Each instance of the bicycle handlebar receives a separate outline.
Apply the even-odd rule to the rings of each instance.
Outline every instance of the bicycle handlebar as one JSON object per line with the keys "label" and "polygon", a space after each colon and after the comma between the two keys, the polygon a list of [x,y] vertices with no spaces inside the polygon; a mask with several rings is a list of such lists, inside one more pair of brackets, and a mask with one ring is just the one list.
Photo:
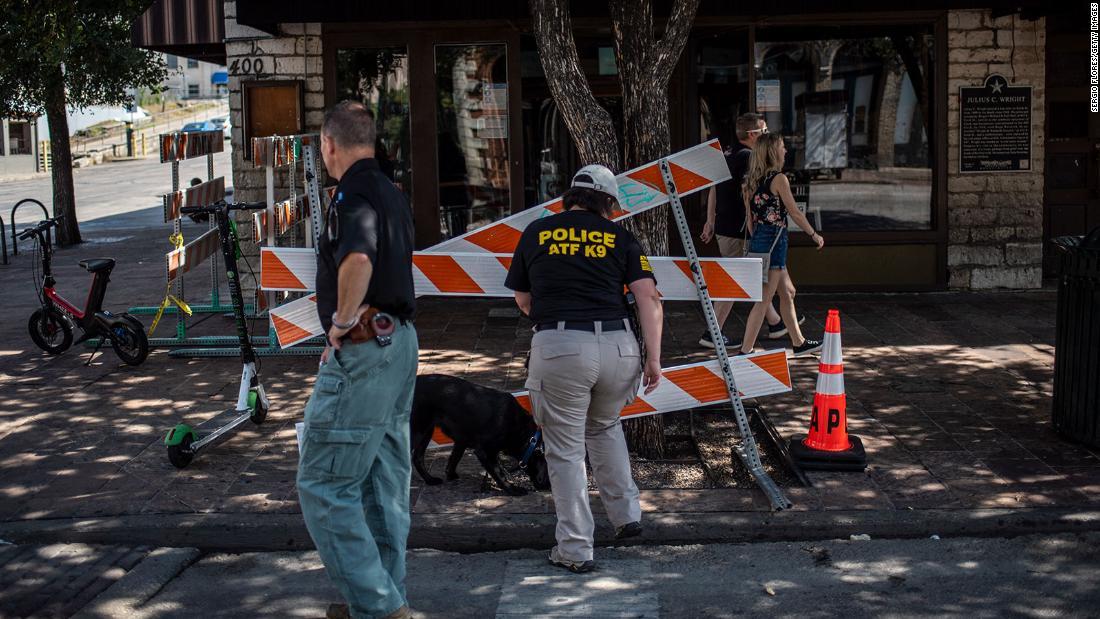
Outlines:
{"label": "bicycle handlebar", "polygon": [[180,210],[181,214],[215,213],[222,208],[229,210],[262,210],[266,208],[266,203],[261,201],[259,202],[241,202],[229,204],[223,200],[210,205],[204,206],[182,207]]}
{"label": "bicycle handlebar", "polygon": [[50,228],[59,226],[59,221],[65,217],[61,216],[44,220],[43,220],[33,227],[25,229],[16,237],[20,240],[24,240],[28,239],[32,236],[40,234]]}

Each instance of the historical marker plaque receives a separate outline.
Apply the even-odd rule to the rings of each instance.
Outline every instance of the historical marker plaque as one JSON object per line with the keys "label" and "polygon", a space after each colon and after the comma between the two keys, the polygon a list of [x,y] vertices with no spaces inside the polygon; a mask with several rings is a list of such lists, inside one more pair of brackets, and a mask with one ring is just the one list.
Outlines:
{"label": "historical marker plaque", "polygon": [[987,77],[983,86],[969,87],[960,87],[960,172],[967,173],[1031,171],[1031,116],[1032,86],[1010,86],[1004,76],[993,74]]}

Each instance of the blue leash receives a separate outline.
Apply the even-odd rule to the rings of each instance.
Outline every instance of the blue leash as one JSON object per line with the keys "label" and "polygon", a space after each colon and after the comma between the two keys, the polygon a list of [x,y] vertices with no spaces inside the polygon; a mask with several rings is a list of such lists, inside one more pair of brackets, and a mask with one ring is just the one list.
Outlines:
{"label": "blue leash", "polygon": [[524,453],[519,462],[520,467],[525,467],[537,449],[542,437],[541,429],[537,429],[536,431],[529,441]]}

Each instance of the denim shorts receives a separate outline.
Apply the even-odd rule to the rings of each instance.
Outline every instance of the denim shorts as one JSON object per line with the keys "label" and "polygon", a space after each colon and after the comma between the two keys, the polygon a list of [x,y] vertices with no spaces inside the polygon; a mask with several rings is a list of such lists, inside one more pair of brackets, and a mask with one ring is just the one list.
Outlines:
{"label": "denim shorts", "polygon": [[771,250],[769,269],[786,269],[788,245],[788,231],[786,227],[759,223],[754,225],[749,251],[753,253],[765,253]]}

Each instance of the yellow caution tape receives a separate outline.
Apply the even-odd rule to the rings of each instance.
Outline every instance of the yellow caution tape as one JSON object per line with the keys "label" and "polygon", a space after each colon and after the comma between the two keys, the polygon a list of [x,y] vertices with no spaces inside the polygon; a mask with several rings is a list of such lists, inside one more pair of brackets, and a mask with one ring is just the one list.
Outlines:
{"label": "yellow caution tape", "polygon": [[[171,294],[171,282],[166,285],[166,294],[160,305],[156,314],[149,328],[148,335],[151,338],[166,309],[170,303],[174,303],[178,309],[190,317],[193,313],[187,303]],[[169,238],[170,243],[174,246],[175,250],[181,249],[184,245],[184,240],[182,234],[172,234]]]}

